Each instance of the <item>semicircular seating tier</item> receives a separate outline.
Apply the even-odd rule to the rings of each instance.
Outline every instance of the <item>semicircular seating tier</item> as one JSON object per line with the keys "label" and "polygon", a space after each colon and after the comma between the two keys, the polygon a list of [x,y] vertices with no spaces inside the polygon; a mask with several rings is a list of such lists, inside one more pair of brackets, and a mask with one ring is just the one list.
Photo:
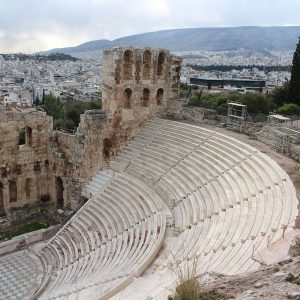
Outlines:
{"label": "semicircular seating tier", "polygon": [[[231,275],[255,270],[261,265],[252,258],[253,252],[262,248],[282,236],[284,230],[294,225],[297,214],[297,200],[294,187],[286,173],[269,157],[250,146],[226,135],[200,127],[168,120],[157,119],[151,122],[111,163],[111,169],[134,176],[153,188],[165,201],[172,210],[174,220],[173,224],[175,232],[179,234],[175,243],[169,247],[169,257],[143,284],[140,280],[128,287],[122,294],[125,298],[142,299],[145,294],[152,299],[163,299],[170,292],[165,288],[174,280],[168,271],[173,262],[177,261],[176,265],[186,269],[189,263],[191,269],[196,262],[198,274],[209,271]],[[138,286],[148,287],[142,289]]]}
{"label": "semicircular seating tier", "polygon": [[40,261],[35,264],[40,271],[42,264],[45,271],[33,299],[147,299],[165,299],[174,285],[174,275],[171,269],[175,266],[183,271],[194,267],[197,274],[209,271],[232,275],[258,269],[260,263],[252,259],[253,251],[260,249],[282,236],[283,230],[294,225],[297,214],[297,200],[294,187],[286,173],[269,157],[250,146],[226,135],[200,127],[168,120],[154,119],[110,162],[110,170],[101,171],[94,176],[84,191],[90,199],[65,226],[36,253]]}
{"label": "semicircular seating tier", "polygon": [[39,299],[90,299],[95,299],[95,294],[97,298],[106,299],[133,281],[133,277],[141,275],[155,257],[160,248],[164,238],[166,222],[166,214],[163,203],[159,196],[143,183],[127,174],[118,174],[108,171],[97,175],[97,180],[101,186],[94,195],[64,227],[39,251],[38,255],[42,261],[48,276],[44,276],[44,282],[35,296],[42,294]]}

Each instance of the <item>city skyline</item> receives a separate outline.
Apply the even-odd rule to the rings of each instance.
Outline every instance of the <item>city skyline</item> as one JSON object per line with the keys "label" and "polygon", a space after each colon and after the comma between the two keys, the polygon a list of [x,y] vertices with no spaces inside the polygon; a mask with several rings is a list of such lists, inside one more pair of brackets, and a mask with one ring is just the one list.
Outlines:
{"label": "city skyline", "polygon": [[42,2],[35,0],[29,0],[25,2],[20,0],[0,0],[0,53],[24,52],[29,53],[59,47],[74,46],[84,42],[100,39],[107,39],[112,40],[120,37],[147,32],[178,28],[249,26],[295,26],[300,25],[300,21],[297,15],[300,10],[300,3],[296,0],[261,0],[247,1],[227,0],[223,1],[219,0],[204,1],[189,0],[184,2],[177,0],[154,0],[150,2],[145,0],[141,1],[101,0],[78,0],[74,1],[68,0],[61,1],[55,0],[46,0]]}

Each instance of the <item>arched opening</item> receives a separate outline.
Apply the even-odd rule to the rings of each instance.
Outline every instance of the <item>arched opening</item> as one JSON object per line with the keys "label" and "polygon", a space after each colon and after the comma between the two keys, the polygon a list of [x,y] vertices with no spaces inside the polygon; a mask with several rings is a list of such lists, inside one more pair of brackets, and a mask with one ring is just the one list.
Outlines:
{"label": "arched opening", "polygon": [[34,172],[38,172],[42,170],[41,169],[40,163],[41,162],[38,161],[34,162]]}
{"label": "arched opening", "polygon": [[132,75],[133,59],[133,52],[131,50],[127,50],[124,52],[123,61],[123,79],[126,80],[130,80],[132,79]]}
{"label": "arched opening", "polygon": [[9,184],[9,195],[10,201],[11,203],[16,202],[17,202],[17,185],[15,181],[10,181]]}
{"label": "arched opening", "polygon": [[7,177],[7,171],[6,167],[2,167],[0,168],[1,172],[1,177],[3,178]]}
{"label": "arched opening", "polygon": [[0,210],[3,210],[4,208],[4,197],[3,190],[4,188],[2,183],[0,181]]}
{"label": "arched opening", "polygon": [[32,128],[27,126],[25,128],[21,128],[19,131],[18,145],[24,145],[26,144],[30,146],[32,145]]}
{"label": "arched opening", "polygon": [[64,206],[64,200],[63,193],[64,189],[63,182],[61,178],[62,177],[56,177],[55,183],[56,193],[56,206],[58,209],[62,209]]}
{"label": "arched opening", "polygon": [[110,139],[106,138],[103,141],[103,154],[104,158],[109,159],[111,155],[112,141]]}
{"label": "arched opening", "polygon": [[131,108],[131,102],[132,94],[132,90],[128,88],[126,88],[124,92],[123,101],[123,107],[125,108],[129,108],[127,109]]}
{"label": "arched opening", "polygon": [[157,90],[156,97],[156,101],[158,106],[162,104],[163,101],[164,91],[162,88],[160,88]]}
{"label": "arched opening", "polygon": [[26,132],[25,128],[21,128],[19,131],[18,145],[25,145],[26,143]]}
{"label": "arched opening", "polygon": [[25,189],[26,199],[30,199],[31,195],[32,185],[32,180],[31,178],[27,178],[25,181]]}
{"label": "arched opening", "polygon": [[21,166],[17,164],[17,165],[14,166],[13,171],[16,175],[21,175],[22,172],[21,167]]}
{"label": "arched opening", "polygon": [[157,75],[160,76],[163,74],[165,59],[165,54],[162,50],[162,52],[160,52],[158,58],[157,71]]}
{"label": "arched opening", "polygon": [[144,107],[148,107],[149,105],[150,93],[149,89],[145,88],[143,91],[142,106]]}
{"label": "arched opening", "polygon": [[32,145],[32,128],[30,127],[26,127],[26,138],[25,136],[26,140],[26,144],[30,146]]}
{"label": "arched opening", "polygon": [[151,63],[151,52],[149,50],[145,50],[143,54],[143,79],[146,80],[150,79]]}

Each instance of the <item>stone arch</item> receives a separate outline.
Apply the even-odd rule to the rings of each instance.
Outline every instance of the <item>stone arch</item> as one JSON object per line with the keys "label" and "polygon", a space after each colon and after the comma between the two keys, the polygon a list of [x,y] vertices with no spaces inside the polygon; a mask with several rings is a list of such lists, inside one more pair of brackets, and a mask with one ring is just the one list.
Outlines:
{"label": "stone arch", "polygon": [[109,159],[111,155],[112,143],[112,141],[110,139],[106,138],[103,141],[103,157],[107,159]]}
{"label": "stone arch", "polygon": [[33,128],[26,126],[25,131],[26,129],[26,138],[25,136],[26,140],[26,144],[30,146],[32,145],[32,129]]}
{"label": "stone arch", "polygon": [[132,90],[130,88],[126,88],[124,91],[123,100],[123,108],[129,108],[127,109],[131,108],[131,102],[132,94]]}
{"label": "stone arch", "polygon": [[133,65],[133,51],[129,50],[127,50],[124,52],[123,59],[123,79],[126,80],[130,80],[132,79]]}
{"label": "stone arch", "polygon": [[27,126],[25,127],[24,127],[19,130],[18,145],[26,145],[24,144],[31,146],[32,144],[32,128]]}
{"label": "stone arch", "polygon": [[39,161],[35,161],[37,162],[34,162],[34,172],[40,172],[41,170],[41,166]]}
{"label": "stone arch", "polygon": [[3,183],[0,182],[0,210],[3,210],[4,208],[4,195],[3,191],[4,187],[3,188]]}
{"label": "stone arch", "polygon": [[146,80],[150,79],[151,65],[151,52],[149,50],[145,50],[143,54],[143,79]]}
{"label": "stone arch", "polygon": [[17,202],[17,185],[15,181],[10,181],[9,184],[9,198],[11,203],[13,202]]}
{"label": "stone arch", "polygon": [[25,181],[25,191],[26,199],[30,199],[32,191],[32,180],[31,178],[27,178]]}
{"label": "stone arch", "polygon": [[158,106],[162,104],[164,96],[164,90],[161,88],[160,87],[157,91],[156,96],[156,102]]}
{"label": "stone arch", "polygon": [[164,51],[161,51],[158,56],[157,69],[157,76],[159,76],[163,75],[165,61],[166,55]]}
{"label": "stone arch", "polygon": [[23,128],[19,129],[18,144],[19,146],[27,144],[26,143],[26,130],[24,126]]}
{"label": "stone arch", "polygon": [[150,90],[148,88],[144,88],[143,90],[142,105],[143,107],[147,107],[149,106],[150,94]]}
{"label": "stone arch", "polygon": [[55,181],[56,199],[56,206],[58,209],[62,209],[64,206],[64,199],[63,195],[64,187],[62,178],[58,176],[59,177],[56,177]]}

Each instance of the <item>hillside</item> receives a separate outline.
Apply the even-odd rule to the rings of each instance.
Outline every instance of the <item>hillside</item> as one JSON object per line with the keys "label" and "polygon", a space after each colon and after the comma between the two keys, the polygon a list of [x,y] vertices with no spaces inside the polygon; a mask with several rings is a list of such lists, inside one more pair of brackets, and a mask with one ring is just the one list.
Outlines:
{"label": "hillside", "polygon": [[30,55],[21,53],[5,54],[0,54],[0,55],[3,59],[7,61],[9,60],[14,61],[18,60],[22,61],[27,60],[49,61],[77,61],[78,59],[70,55],[62,53],[51,53],[48,55],[38,55],[40,54],[34,55]]}
{"label": "hillside", "polygon": [[107,47],[112,47],[122,45],[128,45],[145,47],[145,46],[162,48],[166,48],[172,51],[185,51],[200,50],[223,51],[237,50],[242,48],[248,50],[254,51],[275,50],[294,50],[296,45],[298,36],[300,36],[300,26],[282,27],[256,27],[237,27],[215,28],[176,29],[145,33],[141,34],[124,37],[112,41],[106,40],[100,40],[92,41],[73,47],[52,49],[41,53],[52,53],[56,52],[63,53],[75,53],[101,50]]}

